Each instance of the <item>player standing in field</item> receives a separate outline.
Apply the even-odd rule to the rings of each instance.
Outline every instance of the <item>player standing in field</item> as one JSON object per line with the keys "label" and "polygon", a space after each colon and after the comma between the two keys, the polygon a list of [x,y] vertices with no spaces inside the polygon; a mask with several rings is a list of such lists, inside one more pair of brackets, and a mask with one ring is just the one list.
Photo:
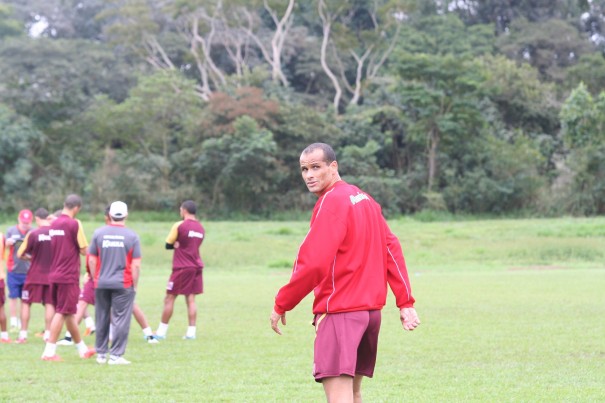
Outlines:
{"label": "player standing in field", "polygon": [[[140,272],[141,250],[139,238],[135,232],[125,226],[125,221],[128,215],[127,205],[120,201],[116,201],[111,204],[109,211],[110,223],[98,229],[94,233],[89,250],[91,271],[93,275],[95,287],[95,312],[97,327],[95,347],[98,354],[97,362],[101,364],[107,363],[111,365],[126,365],[131,363],[123,357],[126,349],[135,296]],[[109,340],[110,324],[114,325],[111,346],[109,348]],[[110,359],[106,362],[108,351]]]}
{"label": "player standing in field", "polygon": [[373,377],[382,309],[386,302],[387,284],[394,293],[404,330],[414,330],[420,322],[416,313],[405,262],[399,241],[389,228],[382,214],[380,205],[366,193],[340,179],[335,153],[328,144],[314,143],[303,150],[300,157],[301,174],[308,190],[319,197],[312,214],[310,228],[299,249],[289,283],[281,288],[275,298],[275,304],[270,317],[271,328],[280,335],[279,323],[286,324],[286,312],[291,310],[313,290],[315,297],[313,305],[314,323],[316,331],[313,373],[316,381],[322,383],[328,402],[361,402],[361,383],[364,376]]}
{"label": "player standing in field", "polygon": [[5,243],[3,234],[0,232],[0,343],[11,343],[7,330],[7,326],[6,317],[4,306],[5,302],[5,285],[4,258],[4,247]]}
{"label": "player standing in field", "polygon": [[17,252],[21,244],[30,230],[33,219],[33,215],[30,210],[24,209],[19,212],[18,219],[18,225],[7,228],[5,244],[8,248],[7,271],[7,283],[9,294],[10,328],[16,330],[20,328],[20,320],[17,318],[21,311],[19,304],[28,269],[29,269],[30,263],[17,257]]}
{"label": "player standing in field", "polygon": [[50,333],[50,323],[54,314],[54,307],[50,302],[50,295],[49,276],[52,257],[51,240],[49,233],[50,225],[53,218],[45,208],[38,208],[34,214],[37,226],[35,230],[30,231],[21,245],[17,253],[18,257],[31,263],[28,271],[22,293],[21,330],[16,343],[26,343],[28,335],[28,326],[30,318],[31,305],[35,303],[45,306],[45,321],[44,340],[48,340]]}
{"label": "player standing in field", "polygon": [[204,266],[200,254],[200,248],[205,236],[205,229],[196,217],[196,205],[192,200],[187,200],[180,205],[180,214],[183,220],[174,224],[166,240],[166,249],[174,249],[172,273],[168,282],[161,320],[156,332],[156,337],[162,340],[166,337],[169,321],[173,313],[175,299],[179,295],[184,295],[186,299],[189,325],[184,339],[196,339],[196,331],[197,309],[195,299],[195,295],[203,293],[203,285],[202,270]]}
{"label": "player standing in field", "polygon": [[55,309],[55,313],[51,322],[50,335],[41,358],[46,361],[62,361],[56,353],[56,343],[64,323],[71,334],[81,358],[89,358],[95,354],[94,349],[89,349],[81,338],[75,318],[80,289],[79,285],[81,264],[79,255],[85,255],[88,245],[80,220],[75,219],[81,208],[82,202],[81,197],[73,194],[66,197],[62,214],[53,221],[49,233],[51,237],[52,261],[49,279],[51,294],[51,302]]}

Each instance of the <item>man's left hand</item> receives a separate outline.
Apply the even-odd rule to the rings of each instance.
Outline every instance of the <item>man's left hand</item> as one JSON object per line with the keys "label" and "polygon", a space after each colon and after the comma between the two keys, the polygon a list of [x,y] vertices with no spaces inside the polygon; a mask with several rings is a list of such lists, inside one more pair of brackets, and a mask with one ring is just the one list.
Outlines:
{"label": "man's left hand", "polygon": [[404,329],[410,331],[414,330],[415,328],[419,326],[420,322],[419,318],[414,307],[410,308],[400,308],[400,318]]}

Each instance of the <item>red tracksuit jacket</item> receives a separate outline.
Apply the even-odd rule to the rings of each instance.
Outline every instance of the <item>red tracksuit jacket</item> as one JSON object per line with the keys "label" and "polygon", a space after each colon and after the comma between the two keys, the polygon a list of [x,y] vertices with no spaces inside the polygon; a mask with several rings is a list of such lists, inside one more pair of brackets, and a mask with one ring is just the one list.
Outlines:
{"label": "red tracksuit jacket", "polygon": [[313,289],[315,297],[313,308],[313,314],[344,312],[381,309],[385,305],[388,283],[396,298],[396,303],[399,308],[413,306],[415,300],[412,296],[406,265],[399,240],[390,230],[382,214],[380,205],[358,188],[343,181],[339,181],[325,191],[318,200],[314,208],[309,231],[300,247],[289,283],[280,289],[276,296],[274,309],[280,315],[292,309]]}

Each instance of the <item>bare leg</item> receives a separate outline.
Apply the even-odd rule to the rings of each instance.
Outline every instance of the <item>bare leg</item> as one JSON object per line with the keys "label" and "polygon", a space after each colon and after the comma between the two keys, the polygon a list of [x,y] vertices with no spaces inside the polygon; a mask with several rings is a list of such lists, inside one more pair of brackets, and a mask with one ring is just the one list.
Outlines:
{"label": "bare leg", "polygon": [[362,403],[361,386],[362,381],[364,376],[360,375],[355,375],[353,386],[354,402],[357,403]]}
{"label": "bare leg", "polygon": [[65,324],[67,329],[70,333],[73,340],[75,344],[79,344],[82,341],[79,330],[75,315],[71,314],[73,315],[65,315]]}
{"label": "bare leg", "polygon": [[186,301],[188,313],[189,326],[196,326],[197,312],[197,308],[195,300],[195,294],[191,294],[186,296]]}
{"label": "bare leg", "polygon": [[48,342],[54,344],[56,344],[57,341],[65,320],[64,314],[56,313],[53,316],[50,326],[50,334]]}
{"label": "bare leg", "polygon": [[28,303],[22,302],[21,305],[21,330],[23,331],[27,331],[28,329],[28,325],[30,318],[30,311],[31,305]]}
{"label": "bare leg", "polygon": [[176,295],[168,294],[167,293],[165,299],[164,304],[164,308],[162,313],[161,322],[167,324],[168,324],[171,317],[173,313],[175,298],[176,300]]}
{"label": "bare leg", "polygon": [[87,317],[88,316],[86,311],[88,304],[88,303],[82,300],[79,300],[78,303],[77,307],[77,311],[75,315],[75,320],[78,326],[81,322],[83,317]]}
{"label": "bare leg", "polygon": [[49,303],[45,304],[45,330],[50,330],[51,323],[54,315],[55,314],[55,310],[54,305],[48,304]]}
{"label": "bare leg", "polygon": [[335,377],[324,378],[322,382],[328,403],[353,403],[354,399],[353,392],[353,378],[345,375]]}
{"label": "bare leg", "polygon": [[7,327],[6,316],[4,306],[0,306],[0,331],[5,332],[7,331]]}
{"label": "bare leg", "polygon": [[9,313],[11,318],[19,316],[17,314],[18,298],[9,298]]}
{"label": "bare leg", "polygon": [[137,304],[134,304],[133,309],[133,315],[135,319],[142,329],[146,329],[149,325],[145,316],[143,312]]}

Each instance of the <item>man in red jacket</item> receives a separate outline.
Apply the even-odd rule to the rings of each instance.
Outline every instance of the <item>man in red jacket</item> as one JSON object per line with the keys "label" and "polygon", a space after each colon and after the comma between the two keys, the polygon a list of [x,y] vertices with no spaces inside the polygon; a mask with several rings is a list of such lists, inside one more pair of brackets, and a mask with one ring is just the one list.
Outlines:
{"label": "man in red jacket", "polygon": [[313,211],[309,231],[299,249],[289,283],[282,287],[276,296],[274,308],[270,318],[272,330],[281,335],[278,323],[286,324],[286,312],[292,310],[312,289],[315,295],[313,309],[316,332],[313,375],[316,381],[322,383],[328,401],[361,401],[361,382],[363,376],[373,377],[382,309],[386,302],[387,284],[394,293],[404,330],[414,330],[420,323],[415,309],[405,262],[399,240],[390,230],[382,214],[380,205],[360,189],[341,180],[334,151],[328,144],[314,142],[303,151],[300,158],[301,173],[308,189],[319,197]]}

